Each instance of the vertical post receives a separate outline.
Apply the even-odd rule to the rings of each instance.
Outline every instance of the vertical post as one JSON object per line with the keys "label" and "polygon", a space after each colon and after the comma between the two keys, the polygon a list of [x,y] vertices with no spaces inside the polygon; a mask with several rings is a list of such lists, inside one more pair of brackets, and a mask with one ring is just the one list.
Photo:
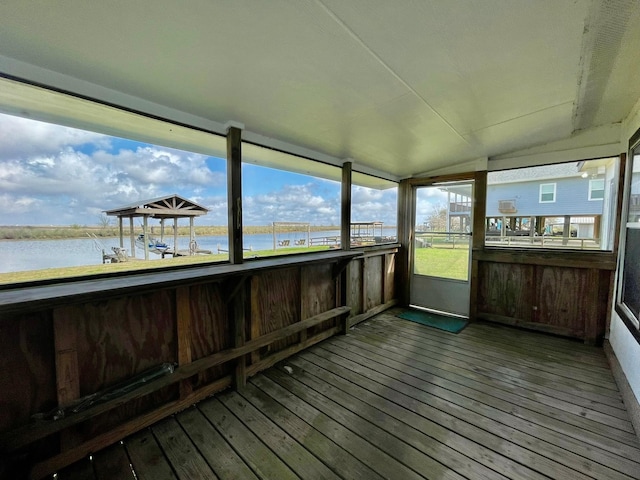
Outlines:
{"label": "vertical post", "polygon": [[130,235],[131,255],[134,259],[136,256],[135,242],[134,223],[133,216],[129,216],[130,230]]}
{"label": "vertical post", "polygon": [[273,245],[273,250],[275,251],[277,246],[276,243],[276,222],[272,222],[272,227]]}
{"label": "vertical post", "polygon": [[469,314],[470,320],[474,320],[477,315],[477,303],[479,288],[479,261],[474,256],[474,252],[480,251],[484,249],[486,240],[486,204],[487,182],[487,171],[480,171],[475,173],[474,178],[474,185],[473,189],[474,195],[472,218],[473,227],[471,231],[472,235],[470,248],[471,264],[470,287],[470,303]]}
{"label": "vertical post", "polygon": [[531,238],[531,243],[533,243],[533,240],[535,236],[536,231],[535,224],[535,218],[536,217],[533,216],[529,217],[529,226],[530,230],[529,234]]}
{"label": "vertical post", "polygon": [[173,226],[173,235],[174,239],[173,248],[173,255],[174,259],[177,255],[178,249],[178,218],[174,216],[173,221],[174,219]]}
{"label": "vertical post", "polygon": [[160,221],[160,241],[163,242],[164,242],[165,223],[165,218],[161,218]]}
{"label": "vertical post", "polygon": [[144,214],[143,218],[143,222],[144,250],[144,258],[145,260],[149,260],[149,243],[150,237],[147,233],[148,229],[148,216]]}
{"label": "vertical post", "polygon": [[[177,351],[178,367],[192,363],[191,340],[191,309],[189,299],[189,287],[178,287],[176,291],[177,344],[178,352]],[[180,398],[185,398],[193,392],[193,387],[190,378],[180,382]]]}
{"label": "vertical post", "polygon": [[195,240],[194,221],[194,217],[189,217],[189,222],[190,220],[189,227],[190,236],[189,245],[189,255],[194,255],[196,252],[195,248],[191,248],[195,246],[192,242],[196,241]]}
{"label": "vertical post", "polygon": [[234,126],[230,126],[227,131],[227,168],[228,210],[229,214],[228,221],[229,255],[229,261],[233,264],[241,264],[243,260],[242,235],[242,203],[241,180],[241,129]]}
{"label": "vertical post", "polygon": [[410,280],[413,250],[413,236],[415,221],[415,213],[414,190],[408,179],[400,181],[398,192],[398,240],[401,245],[397,256],[398,262],[396,272],[396,285],[398,285],[398,296],[401,305],[409,305]]}
{"label": "vertical post", "polygon": [[120,248],[124,248],[123,222],[123,218],[120,216],[118,216],[119,237],[120,241]]}
{"label": "vertical post", "polygon": [[564,217],[563,232],[563,238],[562,245],[567,245],[570,237],[571,236],[570,219],[571,218],[569,215],[565,215]]}
{"label": "vertical post", "polygon": [[450,215],[451,211],[451,193],[448,189],[447,192],[447,199],[446,220],[446,229],[447,233],[451,231],[452,230],[451,225],[451,219]]}
{"label": "vertical post", "polygon": [[56,382],[58,402],[59,407],[65,408],[71,403],[79,398],[79,377],[77,353],[77,338],[75,322],[71,313],[69,313],[67,308],[62,307],[54,309],[53,315],[55,353],[56,375]]}
{"label": "vertical post", "polygon": [[341,199],[341,250],[350,250],[351,240],[350,235],[351,213],[351,195],[352,173],[352,161],[344,161],[342,168]]}
{"label": "vertical post", "polygon": [[596,215],[592,218],[594,218],[593,239],[594,238],[596,244],[600,244],[603,237],[601,230],[601,215]]}
{"label": "vertical post", "polygon": [[[344,161],[342,168],[341,197],[341,228],[340,241],[342,250],[351,250],[351,201],[352,179],[352,161]],[[337,280],[338,284],[337,301],[338,305],[346,305],[347,299],[347,294],[349,287],[348,283],[351,277],[350,272],[351,266],[347,266],[341,273]],[[342,318],[336,320],[341,322],[341,329],[343,334],[347,334],[349,327],[349,314],[345,314]]]}
{"label": "vertical post", "polygon": [[[73,313],[68,307],[61,307],[53,310],[56,380],[58,407],[65,408],[80,398],[79,371],[77,349],[77,328]],[[61,432],[60,441],[62,451],[67,450],[80,442],[73,431]]]}
{"label": "vertical post", "polygon": [[[233,327],[234,347],[238,348],[245,344],[246,332],[245,310],[246,294],[246,282],[243,277],[240,281],[242,283],[240,288],[232,302],[232,315]],[[245,355],[237,358],[233,379],[233,384],[235,389],[242,389],[246,384],[247,377],[246,370],[246,360],[247,356]]]}

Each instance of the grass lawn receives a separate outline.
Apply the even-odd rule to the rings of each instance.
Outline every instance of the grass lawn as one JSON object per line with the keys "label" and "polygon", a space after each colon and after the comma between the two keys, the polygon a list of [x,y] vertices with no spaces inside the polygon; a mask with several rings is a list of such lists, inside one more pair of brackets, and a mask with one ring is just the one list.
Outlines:
{"label": "grass lawn", "polygon": [[435,247],[431,248],[415,248],[414,274],[435,276],[452,279],[467,280],[468,276],[469,260],[469,249],[464,247],[459,247],[454,249],[450,247]]}
{"label": "grass lawn", "polygon": [[[138,259],[127,262],[119,263],[96,264],[92,265],[35,270],[6,273],[0,273],[0,285],[13,284],[35,281],[81,277],[100,274],[120,272],[130,272],[135,273],[173,266],[203,264],[227,261],[228,253],[218,254],[187,256],[173,258],[169,257],[162,259],[154,255],[147,261]],[[243,252],[246,259],[255,257],[260,258],[278,255],[301,253],[316,251],[327,250],[327,247],[318,246],[316,247],[302,247],[282,248],[275,250],[250,251]]]}

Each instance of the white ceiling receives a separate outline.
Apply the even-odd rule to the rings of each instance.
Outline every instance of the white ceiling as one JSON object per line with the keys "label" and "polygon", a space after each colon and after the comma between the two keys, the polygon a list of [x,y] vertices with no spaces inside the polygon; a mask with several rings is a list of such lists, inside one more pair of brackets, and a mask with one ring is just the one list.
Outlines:
{"label": "white ceiling", "polygon": [[364,170],[384,172],[395,179],[569,138],[577,132],[622,121],[640,96],[640,2],[633,0],[296,0],[192,0],[184,3],[172,0],[101,1],[69,0],[53,3],[48,0],[5,0],[0,3],[0,73],[94,97],[100,100],[176,120],[183,114],[220,126],[231,120],[244,124],[247,137],[304,148],[310,157],[332,161],[350,158]]}

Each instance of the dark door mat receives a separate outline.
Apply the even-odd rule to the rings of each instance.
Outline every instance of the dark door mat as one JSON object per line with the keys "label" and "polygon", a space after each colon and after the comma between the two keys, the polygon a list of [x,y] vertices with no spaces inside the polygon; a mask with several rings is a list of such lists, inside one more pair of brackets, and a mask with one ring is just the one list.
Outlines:
{"label": "dark door mat", "polygon": [[437,314],[419,310],[415,310],[407,310],[397,315],[400,318],[422,324],[423,325],[439,329],[456,334],[463,330],[468,325],[468,320],[462,318],[452,317]]}

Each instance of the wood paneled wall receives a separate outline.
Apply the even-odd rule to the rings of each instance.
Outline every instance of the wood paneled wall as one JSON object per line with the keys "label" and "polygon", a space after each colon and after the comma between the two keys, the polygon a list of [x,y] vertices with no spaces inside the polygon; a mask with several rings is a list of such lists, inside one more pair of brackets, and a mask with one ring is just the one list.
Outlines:
{"label": "wood paneled wall", "polygon": [[366,252],[362,257],[358,257],[351,262],[348,269],[349,287],[347,303],[351,308],[349,326],[354,325],[400,302],[396,295],[396,260],[399,253],[397,248]]}
{"label": "wood paneled wall", "polygon": [[473,253],[477,271],[474,305],[476,318],[510,324],[570,337],[581,339],[590,344],[600,344],[605,336],[607,318],[610,310],[610,297],[612,286],[612,272],[616,264],[611,253],[558,252],[551,253],[487,251]]}
{"label": "wood paneled wall", "polygon": [[[234,383],[238,365],[242,364],[244,374],[252,374],[385,308],[395,303],[394,269],[397,247],[367,251],[354,259],[304,263],[229,274],[228,270],[222,279],[212,275],[209,280],[186,281],[151,292],[112,294],[89,301],[83,299],[23,313],[14,309],[0,318],[0,347],[3,353],[0,375],[0,444],[5,458],[21,458],[30,466],[36,464],[35,474],[49,473],[192,403]],[[125,401],[110,404],[74,422],[72,413],[62,420],[31,420],[32,415],[57,409],[163,363],[176,364],[175,380],[166,379]],[[238,340],[234,323],[238,311],[245,335]],[[237,348],[253,341],[261,342],[259,348],[248,348],[245,354]],[[296,328],[303,321],[311,322],[309,328]]]}

